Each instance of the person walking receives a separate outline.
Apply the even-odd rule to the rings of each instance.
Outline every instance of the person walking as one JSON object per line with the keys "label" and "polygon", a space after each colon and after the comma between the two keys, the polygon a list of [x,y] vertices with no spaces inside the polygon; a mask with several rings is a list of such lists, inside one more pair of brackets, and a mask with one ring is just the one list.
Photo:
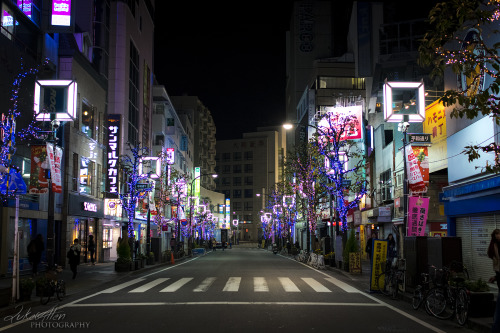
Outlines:
{"label": "person walking", "polygon": [[33,276],[37,276],[38,266],[41,260],[42,253],[44,249],[44,245],[43,238],[41,234],[38,234],[35,239],[31,240],[27,248],[28,252],[28,257],[29,261],[32,266],[32,272]]}
{"label": "person walking", "polygon": [[497,285],[500,291],[500,254],[499,250],[500,246],[500,229],[496,229],[492,231],[490,243],[487,252],[488,257],[493,260],[493,269],[495,273],[495,279],[490,279],[490,281],[492,280],[496,280]]}
{"label": "person walking", "polygon": [[214,238],[212,241],[213,251],[216,251],[216,241]]}
{"label": "person walking", "polygon": [[368,255],[370,260],[370,266],[372,266],[373,259],[372,256],[372,252],[373,240],[375,239],[375,235],[373,232],[367,242],[365,249],[365,251]]}
{"label": "person walking", "polygon": [[291,253],[291,245],[290,241],[287,240],[286,246],[288,254],[289,256]]}
{"label": "person walking", "polygon": [[93,235],[89,235],[88,245],[87,246],[87,250],[89,251],[91,263],[93,265],[95,265],[95,246],[94,237]]}
{"label": "person walking", "polygon": [[[500,245],[500,229],[494,229],[491,235],[490,243],[488,247],[487,254],[490,259],[492,259],[493,265],[493,269],[496,275],[489,279],[489,282],[492,283],[496,281],[498,289],[498,294],[497,299],[500,299]],[[494,316],[494,321],[491,332],[494,333],[500,332],[500,301],[497,301]]]}
{"label": "person walking", "polygon": [[73,245],[71,246],[67,256],[69,260],[69,262],[70,268],[73,273],[72,279],[75,279],[77,274],[77,266],[79,265],[80,261],[81,246],[78,239],[75,239]]}
{"label": "person walking", "polygon": [[394,265],[394,259],[397,258],[397,249],[395,240],[392,233],[390,233],[387,238],[388,243],[387,252],[387,261],[391,263],[391,265]]}

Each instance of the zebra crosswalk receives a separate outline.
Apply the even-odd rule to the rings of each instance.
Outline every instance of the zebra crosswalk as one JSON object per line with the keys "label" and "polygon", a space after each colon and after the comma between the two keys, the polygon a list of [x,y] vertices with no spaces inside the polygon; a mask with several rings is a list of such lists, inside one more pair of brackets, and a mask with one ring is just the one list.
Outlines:
{"label": "zebra crosswalk", "polygon": [[360,291],[332,277],[321,279],[306,277],[297,278],[293,279],[289,277],[275,277],[271,278],[259,277],[229,277],[225,279],[214,277],[197,278],[191,277],[176,278],[178,279],[166,278],[158,278],[150,280],[143,278],[138,278],[109,288],[100,292],[108,294],[123,291],[136,294],[151,291],[163,293],[173,293],[181,290],[202,293],[210,290],[231,293],[239,292],[244,284],[245,288],[250,288],[257,293],[263,293],[270,292],[271,289],[288,293],[314,292],[321,293],[329,293],[335,290],[335,288],[351,293],[356,293]]}

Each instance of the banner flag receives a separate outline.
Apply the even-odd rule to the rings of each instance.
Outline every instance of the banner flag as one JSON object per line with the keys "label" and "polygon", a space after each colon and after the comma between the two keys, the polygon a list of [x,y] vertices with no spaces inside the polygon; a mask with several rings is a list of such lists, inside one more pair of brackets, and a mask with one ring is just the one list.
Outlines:
{"label": "banner flag", "polygon": [[427,219],[428,215],[429,205],[429,198],[421,197],[408,197],[408,236],[424,236]]}
{"label": "banner flag", "polygon": [[405,147],[405,158],[407,165],[407,171],[408,183],[411,193],[421,193],[427,191],[422,175],[418,161],[410,144]]}

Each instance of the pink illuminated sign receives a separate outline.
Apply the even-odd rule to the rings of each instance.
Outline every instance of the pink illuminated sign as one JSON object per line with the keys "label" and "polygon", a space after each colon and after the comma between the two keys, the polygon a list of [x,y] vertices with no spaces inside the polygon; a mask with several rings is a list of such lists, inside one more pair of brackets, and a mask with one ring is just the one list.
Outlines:
{"label": "pink illuminated sign", "polygon": [[71,26],[71,0],[52,0],[52,7],[51,24],[55,26]]}

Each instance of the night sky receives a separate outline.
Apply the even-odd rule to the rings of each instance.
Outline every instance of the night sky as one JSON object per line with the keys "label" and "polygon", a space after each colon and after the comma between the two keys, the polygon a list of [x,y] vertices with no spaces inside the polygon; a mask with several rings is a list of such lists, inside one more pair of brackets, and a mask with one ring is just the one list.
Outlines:
{"label": "night sky", "polygon": [[270,7],[271,1],[239,2],[228,7],[231,2],[218,2],[166,1],[156,1],[155,44],[155,73],[158,83],[165,86],[169,95],[196,95],[212,113],[217,130],[217,140],[241,138],[242,133],[255,131],[257,126],[278,125],[285,121],[285,57],[286,38],[292,7],[292,1],[282,2],[283,8]]}
{"label": "night sky", "polygon": [[[195,95],[210,109],[217,129],[216,140],[241,138],[243,132],[254,132],[258,126],[281,125],[286,119],[285,111],[286,59],[286,32],[289,28],[290,18],[294,1],[248,1],[244,2],[188,1],[175,1],[157,0],[155,17],[155,73],[158,83],[165,86],[169,95]],[[400,1],[380,1],[385,3],[384,11],[385,21],[398,21],[414,17],[426,17],[431,6],[427,3],[435,4],[435,0],[421,0],[421,5],[416,8],[408,7],[406,2]]]}

